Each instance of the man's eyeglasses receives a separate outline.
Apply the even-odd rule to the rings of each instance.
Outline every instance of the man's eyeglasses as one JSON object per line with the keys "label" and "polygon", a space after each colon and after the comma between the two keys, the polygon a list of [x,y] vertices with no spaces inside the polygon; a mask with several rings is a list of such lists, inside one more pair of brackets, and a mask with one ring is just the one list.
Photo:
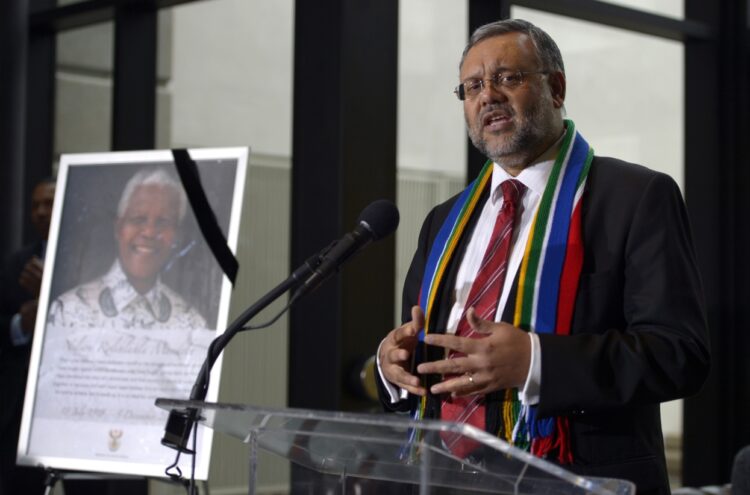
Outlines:
{"label": "man's eyeglasses", "polygon": [[524,82],[526,74],[547,74],[547,71],[501,71],[486,79],[468,79],[455,88],[454,92],[459,100],[472,99],[480,94],[485,87],[486,82],[489,82],[494,90],[502,88],[512,89],[521,86]]}

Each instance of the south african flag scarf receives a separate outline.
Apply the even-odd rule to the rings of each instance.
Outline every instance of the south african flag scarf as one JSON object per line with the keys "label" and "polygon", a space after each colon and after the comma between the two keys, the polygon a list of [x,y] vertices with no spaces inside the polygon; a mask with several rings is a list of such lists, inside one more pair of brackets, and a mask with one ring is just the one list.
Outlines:
{"label": "south african flag scarf", "polygon": [[[581,200],[587,176],[593,157],[593,150],[576,130],[572,120],[565,120],[566,132],[534,217],[520,270],[513,324],[523,330],[561,335],[569,334],[583,258],[583,246],[581,226]],[[491,182],[493,163],[488,161],[477,178],[459,196],[447,218],[439,230],[428,257],[420,291],[420,303],[425,315],[424,334],[429,333],[437,295],[445,279],[448,266],[484,191]],[[499,434],[509,443],[543,458],[556,449],[560,463],[572,463],[568,422],[566,417],[537,418],[535,406],[521,406],[516,389],[504,391]],[[422,419],[425,413],[426,399],[422,399],[415,417]]]}

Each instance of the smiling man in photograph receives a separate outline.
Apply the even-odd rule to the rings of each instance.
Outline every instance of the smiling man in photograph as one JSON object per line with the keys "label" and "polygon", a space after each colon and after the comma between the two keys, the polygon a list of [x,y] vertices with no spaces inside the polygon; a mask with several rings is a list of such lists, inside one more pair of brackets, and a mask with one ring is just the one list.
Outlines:
{"label": "smiling man in photograph", "polygon": [[[636,483],[639,494],[669,493],[659,403],[695,394],[706,380],[710,361],[702,290],[685,206],[678,186],[668,175],[616,159],[597,156],[572,121],[564,118],[566,79],[561,53],[549,34],[524,20],[505,20],[482,26],[473,33],[459,64],[457,96],[463,106],[468,133],[474,145],[490,159],[478,176],[463,192],[434,208],[425,219],[403,290],[403,325],[389,332],[378,349],[381,400],[388,411],[411,411],[414,418],[434,418],[471,424],[533,454],[585,476],[622,478]],[[445,447],[458,457],[472,457],[475,444],[444,436]]]}
{"label": "smiling man in photograph", "polygon": [[72,289],[58,297],[50,306],[47,323],[56,327],[79,328],[139,328],[148,329],[183,328],[188,329],[205,328],[205,319],[177,293],[161,281],[161,273],[173,254],[175,241],[186,212],[187,200],[181,184],[162,168],[140,170],[127,183],[120,198],[114,228],[114,235],[117,247],[117,258],[107,273],[95,280]]}

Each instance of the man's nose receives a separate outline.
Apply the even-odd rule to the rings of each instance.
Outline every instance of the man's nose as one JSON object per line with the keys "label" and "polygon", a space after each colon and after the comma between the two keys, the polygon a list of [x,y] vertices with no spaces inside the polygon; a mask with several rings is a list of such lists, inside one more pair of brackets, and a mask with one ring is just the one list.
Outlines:
{"label": "man's nose", "polygon": [[155,237],[159,235],[160,230],[157,226],[155,221],[148,221],[143,224],[139,233],[143,236],[150,237]]}
{"label": "man's nose", "polygon": [[479,97],[481,103],[486,104],[501,101],[499,102],[507,101],[508,97],[503,88],[496,85],[489,79],[483,81],[482,86],[480,90]]}

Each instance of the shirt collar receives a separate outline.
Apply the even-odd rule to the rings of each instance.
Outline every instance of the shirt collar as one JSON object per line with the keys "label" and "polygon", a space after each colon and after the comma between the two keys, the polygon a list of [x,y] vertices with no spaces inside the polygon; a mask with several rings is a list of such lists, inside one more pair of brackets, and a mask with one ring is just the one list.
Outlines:
{"label": "shirt collar", "polygon": [[506,180],[513,179],[517,180],[524,184],[529,191],[540,196],[543,194],[553,166],[565,135],[564,131],[560,138],[554,143],[534,161],[526,167],[515,177],[511,176],[501,165],[496,162],[493,163],[493,172],[491,182],[492,191],[491,199],[494,205],[502,198],[502,191],[499,185]]}
{"label": "shirt collar", "polygon": [[102,277],[102,281],[105,286],[109,288],[113,302],[118,312],[120,312],[139,297],[145,298],[152,307],[156,308],[162,291],[160,278],[146,294],[141,295],[133,288],[124,272],[118,259],[114,263],[110,270]]}

